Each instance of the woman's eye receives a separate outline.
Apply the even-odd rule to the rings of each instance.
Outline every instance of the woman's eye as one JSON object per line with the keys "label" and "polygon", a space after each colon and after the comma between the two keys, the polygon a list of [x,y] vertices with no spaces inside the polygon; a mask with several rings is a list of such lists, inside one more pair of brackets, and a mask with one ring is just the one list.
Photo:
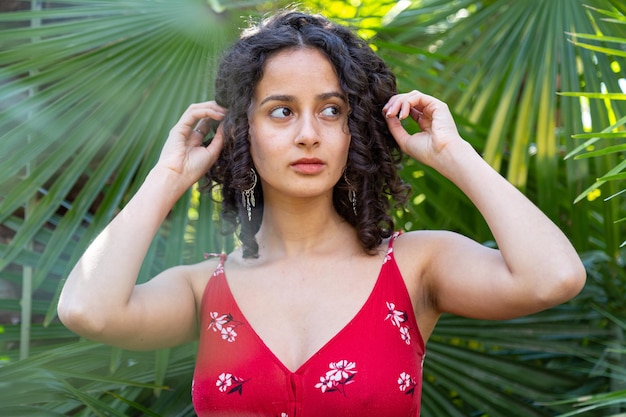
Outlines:
{"label": "woman's eye", "polygon": [[271,111],[270,116],[276,118],[285,118],[291,116],[292,114],[291,110],[285,107],[277,107]]}
{"label": "woman's eye", "polygon": [[336,106],[332,106],[324,109],[323,108],[322,114],[325,116],[334,117],[338,115],[339,115],[340,111],[339,108],[335,107]]}

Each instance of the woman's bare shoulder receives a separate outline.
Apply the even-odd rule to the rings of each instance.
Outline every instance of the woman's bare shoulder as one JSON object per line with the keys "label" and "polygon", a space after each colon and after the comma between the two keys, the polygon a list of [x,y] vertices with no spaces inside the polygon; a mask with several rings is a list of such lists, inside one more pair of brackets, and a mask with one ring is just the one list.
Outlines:
{"label": "woman's bare shoulder", "polygon": [[421,253],[427,253],[430,251],[435,249],[440,244],[456,234],[456,233],[443,230],[416,230],[401,233],[396,239],[394,243],[394,249],[396,248],[401,251],[406,251],[413,252],[417,251]]}
{"label": "woman's bare shoulder", "polygon": [[219,266],[221,262],[220,256],[210,256],[204,260],[196,263],[179,266],[180,272],[186,276],[191,286],[196,297],[201,297],[209,280]]}
{"label": "woman's bare shoulder", "polygon": [[433,260],[448,256],[445,254],[449,249],[456,246],[462,241],[466,241],[468,239],[454,232],[443,230],[418,230],[403,233],[398,237],[394,243],[394,253],[401,271],[406,276],[411,276],[419,279],[424,271]]}

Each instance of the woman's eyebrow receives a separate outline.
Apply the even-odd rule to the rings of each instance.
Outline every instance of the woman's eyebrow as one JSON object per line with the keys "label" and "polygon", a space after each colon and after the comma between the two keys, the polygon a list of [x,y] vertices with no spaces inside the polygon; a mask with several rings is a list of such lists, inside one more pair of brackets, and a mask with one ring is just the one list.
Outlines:
{"label": "woman's eyebrow", "polygon": [[[297,98],[292,95],[287,95],[278,94],[274,95],[267,96],[267,97],[261,101],[260,106],[270,101],[292,102],[296,102]],[[316,98],[317,100],[322,101],[327,100],[331,98],[338,98],[345,102],[348,102],[344,93],[338,92],[333,91],[333,92],[322,93],[317,95]]]}
{"label": "woman's eyebrow", "polygon": [[270,95],[261,101],[260,105],[262,105],[270,101],[295,102],[296,100],[295,96],[287,95]]}
{"label": "woman's eyebrow", "polygon": [[346,98],[345,94],[344,94],[340,92],[329,92],[327,93],[323,93],[316,96],[317,99],[321,101],[326,100],[332,98],[338,98],[345,102],[347,102],[347,98]]}

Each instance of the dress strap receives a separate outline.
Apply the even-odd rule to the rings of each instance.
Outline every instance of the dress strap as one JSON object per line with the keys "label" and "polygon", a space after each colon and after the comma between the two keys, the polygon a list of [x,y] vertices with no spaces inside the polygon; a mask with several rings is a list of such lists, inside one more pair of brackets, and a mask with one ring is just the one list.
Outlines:
{"label": "dress strap", "polygon": [[397,237],[399,237],[402,233],[403,232],[399,230],[395,232],[394,232],[390,238],[388,246],[388,249],[392,249],[393,248],[393,244]]}
{"label": "dress strap", "polygon": [[218,268],[223,268],[226,260],[227,258],[227,254],[222,252],[223,253],[205,253],[203,258],[207,259],[217,257],[219,257],[219,261]]}

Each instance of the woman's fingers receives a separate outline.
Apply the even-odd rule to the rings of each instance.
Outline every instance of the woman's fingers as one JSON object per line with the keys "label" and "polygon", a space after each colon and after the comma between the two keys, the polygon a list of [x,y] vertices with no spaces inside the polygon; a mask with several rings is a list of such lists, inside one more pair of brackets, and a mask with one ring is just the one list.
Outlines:
{"label": "woman's fingers", "polygon": [[415,109],[422,112],[427,103],[426,100],[431,97],[424,94],[414,89],[413,91],[393,96],[384,107],[383,111],[386,118],[396,117],[402,120],[411,115],[412,109]]}
{"label": "woman's fingers", "polygon": [[[216,161],[222,149],[223,137],[221,130],[217,128],[226,114],[226,109],[212,102],[197,103],[190,105],[181,116],[177,123],[173,126],[161,152],[159,164],[179,174],[193,182],[197,181]],[[216,136],[207,147],[203,145],[205,137],[211,129],[216,130]]]}
{"label": "woman's fingers", "polygon": [[216,119],[208,118],[204,118],[197,122],[193,130],[193,134],[199,135],[199,138],[202,140],[208,135],[212,133],[216,133],[219,125],[220,125],[221,121]]}
{"label": "woman's fingers", "polygon": [[189,106],[173,129],[185,137],[195,136],[197,138],[203,139],[209,131],[211,125],[211,121],[221,121],[226,114],[226,109],[220,106],[212,100],[211,102],[195,103]]}
{"label": "woman's fingers", "polygon": [[[436,158],[450,143],[461,139],[456,128],[453,118],[446,104],[436,98],[414,90],[410,92],[393,96],[383,108],[383,112],[386,118],[389,129],[402,150],[414,158],[430,165],[434,163]],[[400,121],[410,117],[418,123],[420,131],[411,135],[406,130]]]}

